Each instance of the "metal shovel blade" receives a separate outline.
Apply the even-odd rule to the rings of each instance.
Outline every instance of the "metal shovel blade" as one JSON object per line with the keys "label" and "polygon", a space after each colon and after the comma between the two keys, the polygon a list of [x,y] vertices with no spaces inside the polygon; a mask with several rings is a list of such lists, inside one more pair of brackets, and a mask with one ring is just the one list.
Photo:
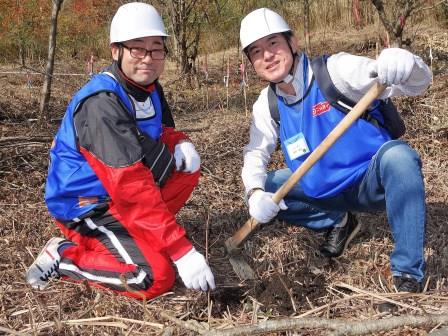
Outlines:
{"label": "metal shovel blade", "polygon": [[258,226],[258,222],[251,217],[233,236],[228,238],[225,242],[225,247],[229,256],[229,260],[236,275],[242,280],[251,280],[256,279],[255,273],[246,261],[243,256],[241,247],[244,242],[248,237],[251,232]]}
{"label": "metal shovel blade", "polygon": [[256,276],[254,272],[247,262],[244,259],[242,255],[235,255],[229,257],[229,261],[232,266],[233,270],[240,280],[252,280],[256,279]]}

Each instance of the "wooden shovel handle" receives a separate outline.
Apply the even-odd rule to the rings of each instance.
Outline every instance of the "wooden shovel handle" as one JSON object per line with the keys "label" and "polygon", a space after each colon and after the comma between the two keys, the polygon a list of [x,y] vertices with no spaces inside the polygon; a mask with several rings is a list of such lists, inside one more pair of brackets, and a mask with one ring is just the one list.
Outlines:
{"label": "wooden shovel handle", "polygon": [[[379,97],[386,87],[376,82],[366,93],[353,108],[326,137],[314,150],[298,168],[278,190],[272,196],[273,201],[278,204],[299,181],[305,174],[329,149],[346,131],[364,112],[372,103],[376,99]],[[230,253],[236,249],[246,240],[249,235],[259,224],[254,218],[250,218],[232,237],[228,238],[225,244],[228,252]]]}

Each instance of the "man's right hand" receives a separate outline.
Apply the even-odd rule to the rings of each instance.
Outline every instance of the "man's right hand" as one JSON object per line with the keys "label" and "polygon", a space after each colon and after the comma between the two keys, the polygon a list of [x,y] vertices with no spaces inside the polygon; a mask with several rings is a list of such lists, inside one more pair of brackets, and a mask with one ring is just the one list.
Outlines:
{"label": "man's right hand", "polygon": [[191,250],[178,260],[174,262],[177,267],[179,275],[187,288],[192,288],[198,290],[207,291],[208,288],[213,289],[212,290],[216,288],[214,278],[210,268],[206,262],[204,256],[200,253],[193,247]]}
{"label": "man's right hand", "polygon": [[283,199],[277,205],[272,199],[273,193],[267,192],[260,189],[255,191],[248,200],[249,210],[250,215],[260,223],[266,223],[272,220],[277,215],[280,210],[287,210],[288,208],[285,203]]}
{"label": "man's right hand", "polygon": [[200,157],[196,150],[194,145],[188,141],[183,141],[175,146],[174,156],[176,165],[176,169],[179,171],[183,171],[189,173],[194,173],[200,169]]}

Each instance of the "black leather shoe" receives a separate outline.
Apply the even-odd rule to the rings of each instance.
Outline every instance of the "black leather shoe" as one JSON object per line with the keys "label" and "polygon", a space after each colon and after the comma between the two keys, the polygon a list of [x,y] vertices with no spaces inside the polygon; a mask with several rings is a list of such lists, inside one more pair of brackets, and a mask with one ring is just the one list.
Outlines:
{"label": "black leather shoe", "polygon": [[[393,279],[395,289],[397,292],[401,292],[420,293],[422,290],[422,284],[415,279],[411,276],[407,274],[404,274],[400,276],[394,276]],[[378,311],[382,313],[393,313],[398,310],[398,307],[394,304],[390,302],[384,302],[378,305]]]}
{"label": "black leather shoe", "polygon": [[355,217],[352,213],[348,212],[348,216],[346,225],[342,227],[334,227],[330,229],[327,232],[325,236],[325,241],[320,248],[320,252],[323,256],[328,257],[339,257],[344,251],[347,246],[360,230],[360,225]]}

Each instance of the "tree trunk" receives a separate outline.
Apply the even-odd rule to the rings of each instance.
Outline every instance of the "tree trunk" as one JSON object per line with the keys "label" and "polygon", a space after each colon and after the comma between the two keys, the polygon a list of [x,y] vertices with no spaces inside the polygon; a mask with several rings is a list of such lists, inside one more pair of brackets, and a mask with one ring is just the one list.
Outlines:
{"label": "tree trunk", "polygon": [[305,51],[307,55],[310,55],[311,51],[310,42],[310,33],[309,29],[310,17],[309,11],[310,5],[310,1],[312,0],[303,0],[304,12],[304,23]]}
{"label": "tree trunk", "polygon": [[20,62],[22,67],[25,67],[26,64],[25,59],[25,51],[24,44],[21,40],[19,47]]}
{"label": "tree trunk", "polygon": [[195,73],[195,62],[197,57],[200,39],[201,27],[204,17],[204,12],[203,3],[198,0],[169,0],[160,2],[168,8],[170,14],[169,16],[171,25],[173,46],[176,63],[182,75],[189,81],[189,76]]}
{"label": "tree trunk", "polygon": [[41,96],[39,112],[41,116],[48,114],[48,105],[51,93],[51,86],[53,73],[55,53],[56,44],[57,28],[57,23],[58,15],[64,0],[52,0],[53,3],[51,17],[51,23],[49,37],[47,62],[44,81],[41,93]]}
{"label": "tree trunk", "polygon": [[[422,5],[423,1],[421,0],[400,0],[394,3],[395,8],[386,10],[385,6],[382,0],[371,0],[372,4],[374,5],[378,12],[380,20],[382,23],[392,41],[391,46],[394,47],[402,47],[403,37],[403,32],[406,21],[413,11]],[[394,17],[394,13],[397,13],[397,17]],[[388,15],[387,11],[393,13]]]}

